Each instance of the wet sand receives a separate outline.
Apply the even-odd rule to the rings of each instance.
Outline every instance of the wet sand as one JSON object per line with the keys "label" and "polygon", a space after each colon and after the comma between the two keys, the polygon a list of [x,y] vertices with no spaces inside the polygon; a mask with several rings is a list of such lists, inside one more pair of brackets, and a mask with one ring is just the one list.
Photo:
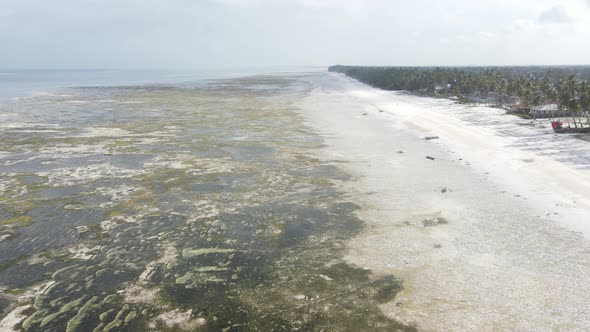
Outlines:
{"label": "wet sand", "polygon": [[[590,273],[590,150],[588,142],[566,135],[558,136],[550,132],[548,124],[542,121],[534,123],[503,114],[503,110],[456,105],[450,100],[426,98],[374,89],[338,74],[325,74],[309,78],[317,87],[300,105],[310,126],[317,129],[324,137],[328,146],[322,151],[323,155],[342,162],[341,167],[358,179],[341,185],[364,208],[356,214],[370,225],[363,234],[348,242],[346,260],[379,273],[390,273],[402,278],[404,289],[393,301],[380,306],[387,316],[428,331],[495,331],[499,330],[536,331],[578,331],[590,329],[590,290],[586,287]],[[425,136],[439,136],[426,141]]]}

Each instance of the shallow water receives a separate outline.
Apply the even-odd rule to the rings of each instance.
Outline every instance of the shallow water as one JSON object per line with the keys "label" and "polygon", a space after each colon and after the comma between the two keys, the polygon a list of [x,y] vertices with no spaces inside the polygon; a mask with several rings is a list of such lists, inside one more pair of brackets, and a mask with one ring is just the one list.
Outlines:
{"label": "shallow water", "polygon": [[394,276],[374,274],[343,262],[344,241],[359,233],[364,223],[354,215],[358,207],[338,189],[341,182],[353,180],[336,166],[315,156],[323,144],[321,137],[305,126],[294,104],[313,89],[304,74],[217,80],[191,86],[100,87],[71,89],[67,95],[42,95],[0,103],[0,272],[2,329],[15,326],[26,331],[261,330],[412,330],[385,317],[377,306],[392,299],[402,286]]}

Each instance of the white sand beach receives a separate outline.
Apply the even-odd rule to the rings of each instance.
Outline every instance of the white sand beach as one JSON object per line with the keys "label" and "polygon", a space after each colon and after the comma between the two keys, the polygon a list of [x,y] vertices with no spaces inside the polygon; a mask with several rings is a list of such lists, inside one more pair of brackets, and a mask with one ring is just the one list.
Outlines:
{"label": "white sand beach", "polygon": [[[317,88],[300,105],[309,124],[326,137],[325,154],[359,179],[349,189],[354,201],[364,204],[360,217],[369,224],[364,233],[349,243],[347,261],[382,274],[393,274],[403,280],[404,289],[393,302],[383,305],[382,309],[388,316],[428,331],[575,331],[590,330],[590,143],[570,136],[553,134],[547,121],[532,122],[503,114],[504,110],[458,105],[451,100],[426,98],[375,89],[338,74],[320,74],[311,78]],[[425,136],[439,136],[427,141]]]}

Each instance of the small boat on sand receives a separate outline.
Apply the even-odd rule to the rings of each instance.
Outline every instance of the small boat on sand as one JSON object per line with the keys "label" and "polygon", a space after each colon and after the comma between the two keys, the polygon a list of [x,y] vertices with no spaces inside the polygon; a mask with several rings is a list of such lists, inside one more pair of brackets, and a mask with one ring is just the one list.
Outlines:
{"label": "small boat on sand", "polygon": [[559,121],[560,120],[556,120],[551,122],[552,127],[555,133],[590,133],[590,127],[581,127],[583,126],[578,127],[564,126],[563,122]]}

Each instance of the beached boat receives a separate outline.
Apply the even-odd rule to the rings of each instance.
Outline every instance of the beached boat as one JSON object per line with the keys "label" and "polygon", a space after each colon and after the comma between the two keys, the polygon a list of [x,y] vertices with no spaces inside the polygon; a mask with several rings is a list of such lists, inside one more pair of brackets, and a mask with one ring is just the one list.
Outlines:
{"label": "beached boat", "polygon": [[553,130],[557,133],[590,133],[590,127],[573,127],[569,126],[563,127],[563,122],[559,121],[552,121],[551,123]]}

